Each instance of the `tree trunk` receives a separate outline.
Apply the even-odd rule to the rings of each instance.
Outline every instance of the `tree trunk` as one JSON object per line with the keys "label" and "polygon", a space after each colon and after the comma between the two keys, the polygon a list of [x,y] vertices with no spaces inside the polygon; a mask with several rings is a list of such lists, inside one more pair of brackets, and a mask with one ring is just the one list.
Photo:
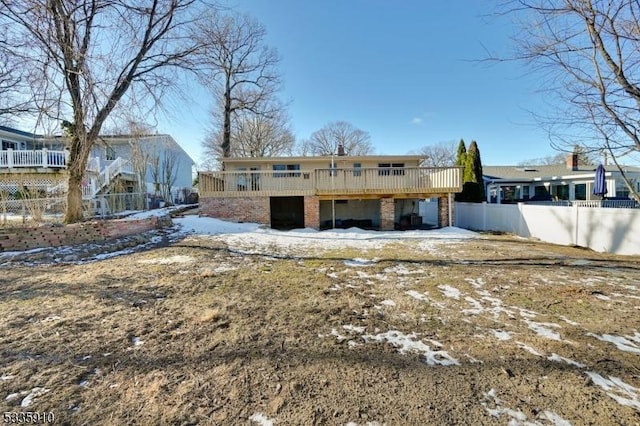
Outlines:
{"label": "tree trunk", "polygon": [[83,173],[74,170],[70,170],[68,183],[67,204],[64,221],[66,223],[74,223],[82,221],[84,219],[83,215],[82,206],[83,201],[82,198],[82,185]]}
{"label": "tree trunk", "polygon": [[231,94],[230,81],[229,77],[227,77],[225,94],[224,99],[225,103],[224,108],[223,140],[221,145],[224,158],[230,157],[231,143],[230,144],[231,130],[231,123],[232,103]]}

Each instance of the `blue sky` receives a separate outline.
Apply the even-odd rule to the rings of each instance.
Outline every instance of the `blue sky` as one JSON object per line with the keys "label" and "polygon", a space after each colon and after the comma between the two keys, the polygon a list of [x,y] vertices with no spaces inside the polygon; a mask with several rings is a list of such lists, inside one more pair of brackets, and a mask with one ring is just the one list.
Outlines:
{"label": "blue sky", "polygon": [[[296,139],[303,139],[329,122],[344,120],[369,133],[377,154],[405,154],[427,145],[453,140],[478,141],[484,165],[505,165],[553,154],[546,132],[536,125],[530,111],[541,112],[544,106],[538,85],[543,83],[518,63],[489,63],[479,61],[487,56],[486,48],[496,55],[507,55],[514,50],[510,37],[514,31],[507,18],[498,19],[489,15],[495,12],[495,2],[482,0],[427,1],[423,0],[237,0],[228,4],[237,10],[249,13],[264,24],[268,32],[266,43],[277,48],[282,58],[280,66],[284,81],[283,100],[290,101],[289,112]],[[197,162],[201,156],[201,144],[209,124],[209,98],[203,92],[189,106],[161,125],[159,130],[170,133]]]}

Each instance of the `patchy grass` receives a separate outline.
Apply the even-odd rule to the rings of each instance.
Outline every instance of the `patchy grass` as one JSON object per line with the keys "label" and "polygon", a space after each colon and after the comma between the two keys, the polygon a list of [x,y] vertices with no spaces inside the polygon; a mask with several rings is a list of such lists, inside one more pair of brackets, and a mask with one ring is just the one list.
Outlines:
{"label": "patchy grass", "polygon": [[557,416],[574,424],[634,424],[640,422],[640,369],[640,271],[637,260],[521,241],[502,236],[451,242],[394,241],[364,251],[311,248],[294,256],[275,245],[266,254],[241,254],[218,239],[192,237],[170,246],[87,264],[3,268],[0,272],[0,401],[3,411],[53,411],[60,423],[177,424],[245,424],[263,416],[279,424],[337,424],[374,422],[392,424],[505,424],[511,421],[550,424],[549,417]]}

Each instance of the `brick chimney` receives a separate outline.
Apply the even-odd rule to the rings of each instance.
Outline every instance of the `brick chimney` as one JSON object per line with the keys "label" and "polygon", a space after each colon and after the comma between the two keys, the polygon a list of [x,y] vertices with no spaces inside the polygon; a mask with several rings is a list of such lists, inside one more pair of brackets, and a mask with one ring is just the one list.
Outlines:
{"label": "brick chimney", "polygon": [[345,152],[343,144],[339,144],[338,146],[337,153],[338,156],[345,156]]}
{"label": "brick chimney", "polygon": [[575,152],[568,154],[566,161],[566,165],[568,170],[570,170],[574,171],[578,170],[578,154]]}

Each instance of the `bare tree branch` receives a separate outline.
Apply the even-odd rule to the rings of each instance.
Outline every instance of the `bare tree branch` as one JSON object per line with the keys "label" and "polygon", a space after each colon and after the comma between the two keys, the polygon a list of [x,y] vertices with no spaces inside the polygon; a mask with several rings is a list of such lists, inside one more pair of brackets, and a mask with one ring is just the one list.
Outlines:
{"label": "bare tree branch", "polygon": [[342,146],[346,155],[367,155],[373,153],[373,146],[371,142],[369,133],[357,128],[350,123],[342,121],[337,121],[328,124],[322,128],[312,133],[308,141],[303,142],[302,150],[306,153],[313,155],[334,155],[338,154],[338,147]]}
{"label": "bare tree branch", "polygon": [[234,14],[222,15],[214,13],[200,26],[200,35],[206,48],[202,53],[202,62],[209,71],[205,74],[205,80],[220,103],[222,112],[222,153],[225,158],[232,154],[232,122],[234,114],[248,111],[256,115],[267,115],[276,113],[283,108],[281,104],[277,110],[270,109],[275,105],[272,101],[281,84],[280,76],[276,69],[280,59],[276,50],[264,44],[266,33],[264,26],[247,15]]}
{"label": "bare tree branch", "polygon": [[425,146],[419,150],[419,154],[425,156],[425,159],[422,165],[426,167],[447,167],[455,165],[457,154],[457,142],[453,141],[442,142],[432,145]]}
{"label": "bare tree branch", "polygon": [[[546,117],[540,117],[542,124],[549,128],[554,146],[558,148],[580,145],[588,153],[608,152],[616,164],[630,154],[640,152],[640,16],[640,2],[631,0],[619,1],[591,0],[512,0],[504,3],[502,10],[508,15],[522,17],[520,32],[516,37],[517,53],[513,59],[521,60],[547,73],[546,89],[551,93],[555,106],[553,113]],[[629,186],[631,192],[638,199],[637,189]]]}
{"label": "bare tree branch", "polygon": [[195,0],[88,0],[81,2],[71,2],[60,0],[0,0],[0,26],[11,29],[7,36],[7,44],[13,46],[12,58],[22,60],[31,73],[28,78],[35,104],[39,106],[44,117],[55,120],[68,116],[71,123],[68,196],[65,222],[74,222],[82,219],[82,203],[81,184],[91,149],[106,121],[119,105],[130,107],[136,101],[141,108],[148,100],[155,106],[162,95],[176,83],[178,71],[193,70],[196,54],[204,46],[193,35],[197,32],[195,28],[202,11]]}

